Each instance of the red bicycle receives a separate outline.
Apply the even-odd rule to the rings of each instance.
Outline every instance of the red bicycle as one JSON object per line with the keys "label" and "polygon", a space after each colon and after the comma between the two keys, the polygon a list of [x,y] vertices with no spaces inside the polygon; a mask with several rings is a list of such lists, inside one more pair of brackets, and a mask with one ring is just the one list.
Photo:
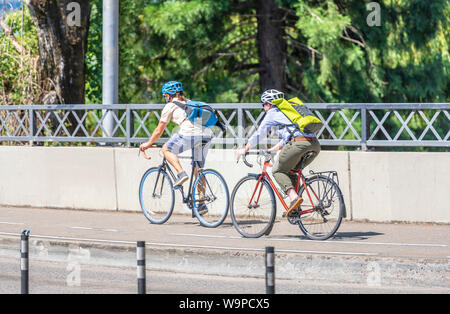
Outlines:
{"label": "red bicycle", "polygon": [[[346,216],[344,200],[338,182],[337,172],[333,171],[319,172],[310,172],[309,176],[305,177],[302,170],[304,162],[313,151],[304,156],[300,164],[300,170],[291,170],[298,176],[296,190],[299,196],[303,198],[303,202],[298,209],[287,217],[288,221],[292,224],[297,224],[307,238],[314,240],[325,240],[335,235],[341,223],[342,219]],[[283,198],[283,192],[279,192],[266,169],[273,166],[271,154],[266,151],[258,151],[256,152],[248,152],[243,158],[244,163],[249,167],[254,167],[246,159],[247,155],[258,155],[264,157],[262,171],[259,175],[250,173],[239,181],[234,188],[231,197],[231,216],[233,224],[239,233],[245,237],[256,238],[270,234],[276,218],[277,206],[275,195],[276,195],[287,213],[289,208]]]}

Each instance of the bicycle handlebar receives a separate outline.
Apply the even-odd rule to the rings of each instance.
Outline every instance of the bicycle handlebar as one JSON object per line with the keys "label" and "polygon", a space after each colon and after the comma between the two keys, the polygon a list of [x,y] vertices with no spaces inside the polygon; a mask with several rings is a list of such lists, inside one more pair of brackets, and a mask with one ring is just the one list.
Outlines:
{"label": "bicycle handlebar", "polygon": [[250,168],[254,167],[253,166],[253,164],[251,164],[246,160],[246,156],[250,153],[247,152],[243,157],[243,161],[246,166]]}
{"label": "bicycle handlebar", "polygon": [[[145,151],[141,151],[139,148],[138,153],[138,157],[139,157],[141,152],[143,153],[143,157],[148,160],[151,160],[151,156],[148,156]],[[163,146],[153,145],[152,144],[152,148],[160,148]]]}
{"label": "bicycle handlebar", "polygon": [[251,168],[253,167],[253,164],[249,163],[246,158],[247,155],[262,155],[265,157],[266,161],[270,161],[272,158],[272,154],[269,152],[265,150],[260,150],[258,151],[254,151],[248,152],[244,155],[243,156],[243,161],[245,165]]}
{"label": "bicycle handlebar", "polygon": [[[145,151],[142,151],[143,155],[144,158],[148,160],[151,160],[151,157],[147,155]],[[139,148],[138,154],[138,158],[140,156],[141,150]]]}

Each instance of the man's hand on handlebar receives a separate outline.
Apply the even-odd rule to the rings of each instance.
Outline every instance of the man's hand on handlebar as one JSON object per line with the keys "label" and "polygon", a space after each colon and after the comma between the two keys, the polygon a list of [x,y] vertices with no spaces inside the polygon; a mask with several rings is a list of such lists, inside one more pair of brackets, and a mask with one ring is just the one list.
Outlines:
{"label": "man's hand on handlebar", "polygon": [[143,143],[142,143],[139,148],[140,151],[143,152],[151,147],[151,143],[147,142]]}
{"label": "man's hand on handlebar", "polygon": [[243,155],[247,154],[247,152],[245,148],[241,148],[237,150],[236,153],[236,157],[237,163]]}
{"label": "man's hand on handlebar", "polygon": [[145,151],[151,147],[158,147],[155,145],[150,144],[152,143],[147,142],[140,145],[139,150],[138,156],[139,156],[141,152],[142,152],[145,159],[149,160],[152,158],[146,154]]}
{"label": "man's hand on handlebar", "polygon": [[283,145],[280,143],[278,143],[278,144],[267,150],[267,152],[271,153],[275,153],[283,148]]}
{"label": "man's hand on handlebar", "polygon": [[[243,148],[242,150],[244,151],[240,152],[238,151],[236,154],[238,157],[239,158],[242,156],[243,156],[243,163],[249,167],[253,167],[253,164],[251,164],[247,161],[246,157],[249,155],[265,156],[265,161],[269,161],[272,160],[272,152],[271,152],[268,150],[263,150],[251,151],[245,152]],[[239,155],[239,156],[238,155],[239,153],[243,153]],[[237,159],[237,163],[239,160],[239,159]]]}

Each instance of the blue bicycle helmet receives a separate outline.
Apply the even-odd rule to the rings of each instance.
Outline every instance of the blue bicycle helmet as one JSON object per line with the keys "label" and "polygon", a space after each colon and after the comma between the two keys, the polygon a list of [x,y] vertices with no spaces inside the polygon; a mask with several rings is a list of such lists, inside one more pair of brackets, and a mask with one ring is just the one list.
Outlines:
{"label": "blue bicycle helmet", "polygon": [[163,85],[162,89],[162,93],[163,95],[165,94],[174,95],[179,92],[182,92],[183,90],[182,83],[180,82],[174,81],[170,81]]}

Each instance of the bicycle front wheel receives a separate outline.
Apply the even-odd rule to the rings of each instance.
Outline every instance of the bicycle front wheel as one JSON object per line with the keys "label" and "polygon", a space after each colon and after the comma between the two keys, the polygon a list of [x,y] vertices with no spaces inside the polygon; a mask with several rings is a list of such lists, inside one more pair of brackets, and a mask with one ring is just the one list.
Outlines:
{"label": "bicycle front wheel", "polygon": [[342,194],[336,182],[326,177],[320,176],[317,176],[306,179],[306,183],[307,189],[301,188],[298,195],[303,198],[304,201],[301,205],[302,212],[298,220],[298,224],[303,233],[310,239],[315,240],[325,240],[333,236],[339,228],[343,217],[344,209],[344,202]]}
{"label": "bicycle front wheel", "polygon": [[151,168],[145,172],[141,180],[139,188],[139,197],[141,209],[148,220],[154,224],[163,224],[169,219],[173,211],[175,198],[172,183],[168,175],[164,170],[157,168]]}
{"label": "bicycle front wheel", "polygon": [[258,176],[247,176],[239,181],[233,190],[231,198],[231,217],[234,226],[239,233],[245,237],[253,238],[257,238],[269,233],[275,220],[276,212],[276,203],[273,191],[269,183],[264,179],[259,180]]}
{"label": "bicycle front wheel", "polygon": [[207,169],[200,172],[194,184],[192,195],[193,199],[193,207],[194,213],[202,226],[214,228],[222,224],[228,214],[229,204],[229,191],[226,183],[223,177],[216,171],[211,169]]}

